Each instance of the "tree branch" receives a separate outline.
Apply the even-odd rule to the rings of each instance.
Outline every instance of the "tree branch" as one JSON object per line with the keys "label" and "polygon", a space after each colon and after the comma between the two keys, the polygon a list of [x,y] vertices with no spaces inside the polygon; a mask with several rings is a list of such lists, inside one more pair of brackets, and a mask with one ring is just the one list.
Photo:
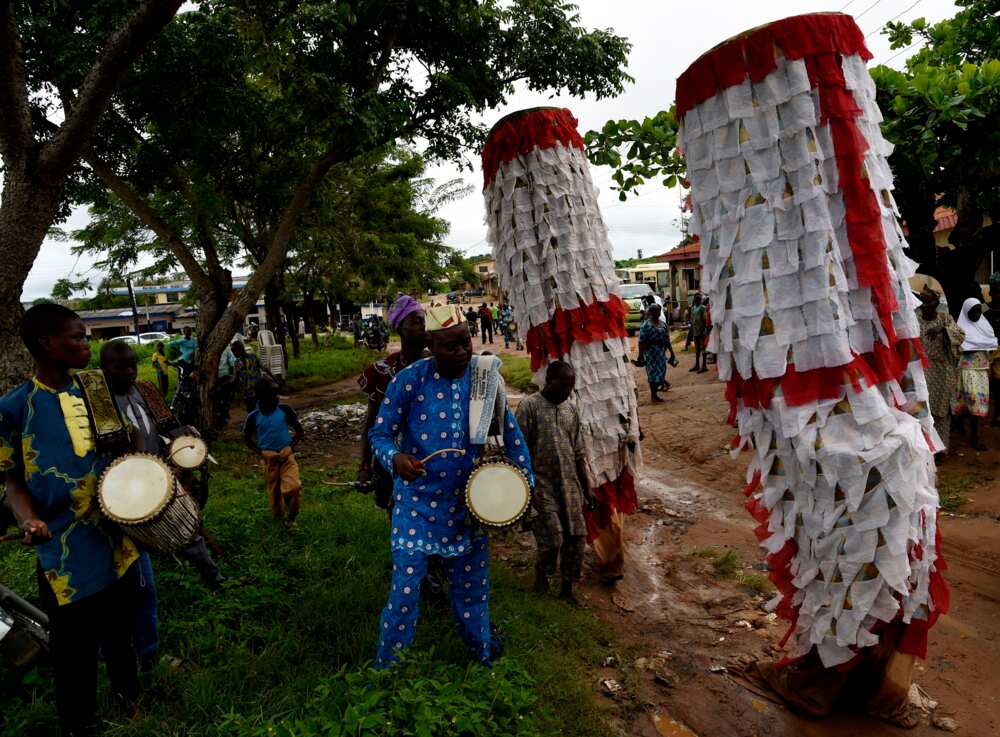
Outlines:
{"label": "tree branch", "polygon": [[107,164],[100,160],[92,150],[87,149],[83,153],[83,158],[93,172],[145,225],[151,229],[180,263],[191,279],[192,283],[204,292],[209,294],[214,289],[212,280],[200,264],[192,251],[171,226],[164,221],[143,198],[128,185],[124,180],[117,176]]}
{"label": "tree branch", "polygon": [[264,257],[244,287],[238,291],[216,328],[224,334],[233,334],[272,278],[277,273],[285,259],[288,247],[298,220],[330,169],[344,158],[335,148],[330,148],[310,169],[299,183],[293,196],[284,210],[280,220],[270,237]]}
{"label": "tree branch", "polygon": [[135,11],[120,29],[111,34],[99,56],[83,81],[73,106],[57,134],[44,148],[41,159],[43,167],[58,173],[72,165],[95,131],[101,117],[107,109],[115,89],[136,57],[142,52],[153,38],[175,15],[183,0],[142,0]]}
{"label": "tree branch", "polygon": [[0,0],[0,151],[6,166],[21,168],[31,147],[33,136],[25,75],[23,54],[14,16],[13,0]]}

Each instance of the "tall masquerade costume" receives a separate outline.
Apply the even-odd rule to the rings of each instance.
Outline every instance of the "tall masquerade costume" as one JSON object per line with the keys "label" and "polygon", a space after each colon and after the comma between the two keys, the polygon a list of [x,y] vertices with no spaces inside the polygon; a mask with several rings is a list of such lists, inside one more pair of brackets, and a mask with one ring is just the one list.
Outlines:
{"label": "tall masquerade costume", "polygon": [[640,460],[635,385],[627,353],[626,306],[620,296],[607,229],[603,222],[576,120],[567,109],[537,108],[517,112],[500,120],[490,132],[482,156],[488,237],[497,266],[499,285],[508,296],[519,331],[529,353],[537,385],[543,385],[546,364],[559,358],[571,363],[577,374],[575,394],[600,508],[587,516],[588,539],[595,540],[613,515],[636,511],[635,476]]}
{"label": "tall masquerade costume", "polygon": [[878,644],[890,628],[898,652],[925,657],[928,630],[948,605],[948,589],[943,580],[933,453],[942,447],[928,411],[915,299],[907,286],[916,266],[905,254],[887,158],[892,148],[879,131],[880,114],[866,63],[872,57],[853,18],[839,14],[813,14],[784,19],[729,40],[699,58],[678,78],[676,102],[693,203],[692,228],[701,238],[702,285],[713,305],[713,325],[708,350],[715,352],[738,434],[734,453],[749,446],[751,456],[745,493],[779,593],[770,605],[788,622],[788,662],[814,652],[827,669],[850,661],[864,649]]}

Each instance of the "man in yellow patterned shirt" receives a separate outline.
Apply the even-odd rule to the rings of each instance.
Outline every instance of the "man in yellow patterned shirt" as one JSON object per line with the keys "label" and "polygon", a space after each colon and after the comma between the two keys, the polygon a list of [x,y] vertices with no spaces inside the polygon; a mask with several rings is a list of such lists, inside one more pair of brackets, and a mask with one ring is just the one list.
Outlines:
{"label": "man in yellow patterned shirt", "polygon": [[35,546],[38,560],[39,591],[50,617],[50,639],[55,669],[57,710],[63,736],[96,735],[96,701],[99,641],[106,656],[112,688],[126,700],[137,697],[136,661],[130,644],[130,592],[121,577],[132,574],[138,552],[130,540],[104,523],[97,500],[97,481],[111,457],[97,449],[82,391],[70,372],[87,367],[91,355],[83,324],[74,311],[52,303],[34,306],[25,313],[21,328],[22,341],[37,361],[34,377],[0,398],[0,465],[10,506],[22,524],[25,544]]}

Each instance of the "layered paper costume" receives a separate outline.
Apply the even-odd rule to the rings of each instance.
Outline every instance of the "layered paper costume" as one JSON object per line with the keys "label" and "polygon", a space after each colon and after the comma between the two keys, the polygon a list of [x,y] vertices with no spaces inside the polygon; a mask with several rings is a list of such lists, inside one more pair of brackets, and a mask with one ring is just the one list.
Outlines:
{"label": "layered paper costume", "polygon": [[916,266],[907,256],[892,192],[894,182],[886,158],[893,149],[880,133],[875,88],[865,64],[872,57],[854,20],[842,14],[815,14],[784,19],[734,38],[703,55],[678,78],[676,102],[693,203],[691,228],[701,239],[702,286],[711,301],[713,326],[708,349],[718,355],[719,378],[725,381],[739,448],[750,452],[745,493],[779,593],[771,604],[792,625],[786,637],[789,660],[804,656],[814,647],[827,668],[850,661],[860,649],[879,643],[879,632],[891,624],[903,627],[896,649],[925,657],[928,629],[949,604],[939,543],[933,453],[942,448],[928,411],[915,299],[907,284]]}
{"label": "layered paper costume", "polygon": [[627,308],[620,295],[608,233],[602,219],[583,144],[569,109],[541,108],[519,112],[502,119],[492,130],[482,153],[489,244],[493,248],[500,288],[507,294],[538,385],[543,385],[545,368],[550,360],[565,359],[577,370],[575,396],[596,481],[600,512],[588,516],[588,537],[595,538],[610,512],[632,513],[636,508],[635,475],[639,460],[637,402],[624,322]]}

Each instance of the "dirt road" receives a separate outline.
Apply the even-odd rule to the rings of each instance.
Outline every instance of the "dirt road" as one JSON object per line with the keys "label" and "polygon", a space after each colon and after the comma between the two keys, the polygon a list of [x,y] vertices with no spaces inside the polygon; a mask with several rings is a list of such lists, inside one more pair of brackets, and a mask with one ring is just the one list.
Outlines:
{"label": "dirt road", "polygon": [[[880,737],[908,733],[849,711],[823,721],[801,719],[765,693],[755,693],[732,678],[723,668],[739,656],[772,652],[785,631],[785,624],[767,615],[763,556],[751,531],[755,524],[743,508],[745,459],[731,459],[727,450],[734,431],[726,423],[727,407],[714,373],[689,374],[693,356],[680,353],[681,365],[670,372],[671,387],[664,404],[652,405],[639,369],[636,376],[641,392],[640,415],[646,438],[643,447],[645,466],[640,483],[640,510],[628,520],[629,564],[627,577],[612,589],[591,578],[583,586],[586,604],[615,628],[626,650],[605,666],[594,688],[611,701],[620,733],[648,737],[832,737],[850,734]],[[932,630],[928,661],[917,666],[916,681],[939,704],[936,717],[954,716],[961,736],[986,737],[1000,733],[1000,546],[1000,450],[977,453],[965,448],[957,435],[952,439],[957,451],[941,468],[941,484],[960,489],[969,500],[955,511],[943,515],[944,554],[950,567],[947,578],[952,588],[952,611]],[[293,406],[313,408],[357,398],[352,379],[290,397]],[[312,448],[304,448],[329,461],[343,461],[354,452],[352,447]],[[526,535],[509,543],[513,554],[531,556],[531,539]],[[928,720],[909,734],[921,737],[943,733]],[[1000,431],[988,428],[983,435],[988,446],[1000,448]]]}

